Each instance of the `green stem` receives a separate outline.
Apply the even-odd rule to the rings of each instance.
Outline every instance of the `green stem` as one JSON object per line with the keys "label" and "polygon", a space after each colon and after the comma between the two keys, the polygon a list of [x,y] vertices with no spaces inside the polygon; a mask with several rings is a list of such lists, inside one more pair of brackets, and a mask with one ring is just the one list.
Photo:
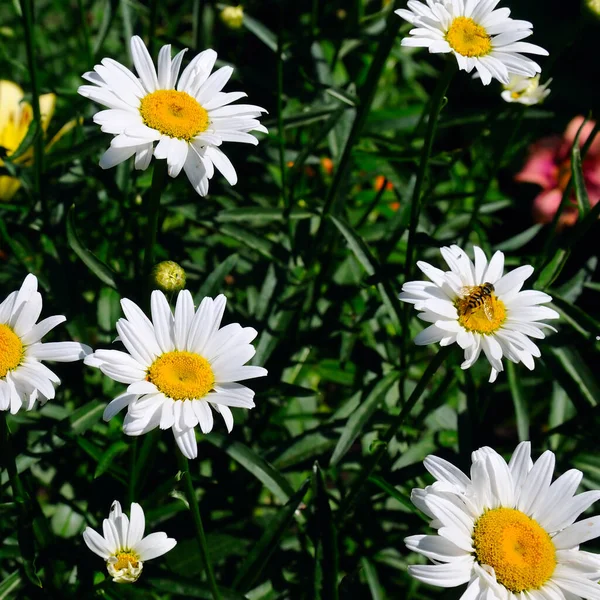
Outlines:
{"label": "green stem", "polygon": [[133,439],[133,442],[130,446],[130,469],[128,485],[128,504],[131,505],[131,503],[135,501],[136,496],[137,476],[137,459],[138,439],[137,437]]}
{"label": "green stem", "polygon": [[440,349],[430,362],[424,373],[398,415],[392,421],[384,436],[378,442],[378,447],[366,462],[340,506],[337,517],[340,522],[352,506],[361,492],[365,483],[371,475],[388,448],[389,443],[396,434],[414,408],[437,371],[452,351],[451,345]]}
{"label": "green stem", "polygon": [[188,459],[177,449],[176,453],[178,465],[184,484],[186,496],[189,504],[189,508],[192,515],[195,526],[197,539],[199,544],[201,557],[207,577],[210,589],[214,600],[220,600],[221,598],[216,582],[209,556],[208,547],[201,518],[199,507],[189,469]]}
{"label": "green stem", "polygon": [[35,139],[34,168],[34,187],[35,193],[41,204],[43,217],[45,222],[49,223],[49,215],[48,208],[42,187],[42,176],[44,169],[44,138],[39,98],[40,98],[36,64],[36,53],[34,43],[34,19],[33,0],[21,0],[21,7],[25,38],[27,57],[30,76],[31,91],[32,97],[32,108],[34,119],[39,127]]}
{"label": "green stem", "polygon": [[526,107],[520,105],[515,108],[517,113],[514,119],[513,125],[510,130],[509,134],[505,137],[504,142],[497,150],[493,164],[484,183],[475,199],[467,226],[460,245],[463,246],[467,243],[469,236],[474,226],[486,196],[493,180],[501,166],[507,151],[510,148],[515,137],[518,132],[524,117]]}
{"label": "green stem", "polygon": [[314,246],[313,260],[319,257],[318,249],[324,236],[329,214],[337,214],[341,208],[337,200],[339,195],[342,182],[347,181],[351,165],[352,151],[359,138],[368,116],[378,85],[379,80],[382,74],[389,55],[394,45],[399,25],[399,21],[396,15],[391,15],[388,20],[388,24],[385,32],[379,39],[379,43],[366,79],[365,83],[360,92],[357,112],[348,139],[346,143],[325,202]]}
{"label": "green stem", "polygon": [[156,34],[157,27],[158,23],[158,0],[151,0],[150,7],[150,23],[149,40],[148,47],[151,57],[155,58]]}
{"label": "green stem", "polygon": [[409,281],[413,266],[414,242],[422,205],[422,191],[426,176],[427,169],[432,150],[439,117],[443,104],[445,95],[452,78],[456,71],[456,61],[453,58],[449,59],[433,93],[427,126],[416,180],[411,199],[411,212],[408,235],[405,263],[405,281]]}
{"label": "green stem", "polygon": [[146,235],[146,243],[144,257],[143,276],[148,277],[149,276],[155,261],[155,248],[159,224],[160,202],[161,195],[166,184],[167,168],[166,160],[155,160],[151,186],[148,196],[148,223]]}

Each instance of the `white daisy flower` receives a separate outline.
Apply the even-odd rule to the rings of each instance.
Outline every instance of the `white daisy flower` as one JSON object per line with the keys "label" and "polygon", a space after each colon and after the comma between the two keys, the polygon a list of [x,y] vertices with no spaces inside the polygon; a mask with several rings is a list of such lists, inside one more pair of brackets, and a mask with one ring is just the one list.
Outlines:
{"label": "white daisy flower", "polygon": [[599,600],[600,556],[579,549],[579,545],[600,535],[600,517],[593,517],[574,523],[581,514],[600,498],[600,491],[589,491],[575,495],[583,474],[575,469],[569,470],[551,484],[556,456],[548,450],[534,464],[530,457],[530,442],[522,442],[516,449],[509,463],[491,448],[485,447],[473,453],[470,478],[449,462],[434,456],[428,456],[423,464],[438,481],[425,489],[414,489],[412,497],[414,504],[432,519],[431,526],[437,530],[437,535],[415,535],[404,539],[408,548],[429,558],[434,565],[409,566],[409,573],[420,581],[440,587],[452,587],[469,584],[461,600]]}
{"label": "white daisy flower", "polygon": [[417,262],[417,266],[432,281],[416,281],[404,283],[399,299],[414,305],[420,311],[419,318],[432,324],[417,335],[414,341],[418,346],[439,342],[443,347],[456,342],[464,351],[465,360],[461,366],[465,370],[473,365],[483,351],[492,367],[489,382],[495,382],[498,372],[503,371],[502,357],[516,363],[522,362],[530,371],[534,369],[534,357],[540,358],[539,348],[528,338],[545,339],[544,329],[557,330],[540,320],[560,318],[556,311],[540,305],[551,301],[551,296],[542,292],[530,290],[520,291],[525,280],[531,276],[534,270],[530,265],[522,266],[504,275],[504,254],[498,250],[488,264],[484,251],[474,246],[475,264],[459,246],[441,247],[441,254],[451,270],[445,272],[424,262]]}
{"label": "white daisy flower", "polygon": [[136,503],[131,504],[130,519],[123,513],[119,502],[115,500],[112,504],[110,511],[109,518],[103,520],[103,531],[104,537],[88,526],[83,533],[84,540],[89,549],[105,560],[108,572],[115,583],[134,583],[141,574],[144,562],[158,557],[170,551],[177,543],[175,539],[167,537],[165,532],[157,532],[144,537],[145,523],[145,517],[142,507]]}
{"label": "white daisy flower", "polygon": [[197,445],[194,428],[198,425],[204,434],[213,429],[213,409],[222,416],[229,432],[233,426],[233,417],[229,407],[254,408],[254,391],[236,382],[267,375],[267,371],[261,367],[244,365],[256,352],[250,342],[258,335],[255,329],[234,323],[219,328],[226,304],[225,295],[219,295],[216,299],[204,298],[196,312],[190,291],[184,290],[178,294],[174,315],[163,292],[156,290],[151,295],[152,322],[148,319],[137,305],[125,298],[120,302],[126,317],[119,319],[116,326],[119,337],[127,351],[99,350],[86,358],[85,364],[100,368],[103,373],[116,381],[129,384],[127,391],[114,399],[105,409],[104,417],[107,421],[124,408],[129,407],[122,430],[128,435],[139,436],[157,427],[164,429],[172,428],[175,439],[182,453],[189,459],[197,458]]}
{"label": "white daisy flower", "polygon": [[131,40],[131,51],[139,79],[130,70],[113,59],[107,58],[82,77],[93,84],[79,87],[78,93],[109,108],[95,114],[94,122],[100,125],[103,132],[115,135],[109,148],[101,158],[100,165],[104,169],[112,167],[128,159],[135,154],[135,169],[144,170],[149,166],[152,157],[167,160],[169,176],[176,177],[183,169],[197,193],[204,197],[208,192],[208,180],[213,177],[215,166],[232,186],[237,182],[237,174],[231,162],[219,147],[224,142],[259,143],[250,131],[268,132],[257,120],[266,110],[256,105],[230,104],[246,96],[243,92],[221,92],[234,70],[226,65],[210,75],[218,55],[210,49],[198,54],[178,76],[186,48],[171,59],[171,45],[162,46],[158,59],[158,73],[142,39],[135,35]]}
{"label": "white daisy flower", "polygon": [[0,409],[15,414],[23,407],[28,411],[34,408],[38,402],[43,405],[46,401],[55,398],[55,386],[60,384],[60,379],[41,362],[45,360],[61,362],[70,362],[80,360],[93,351],[90,347],[76,342],[64,342],[42,343],[41,339],[52,329],[67,319],[63,316],[51,316],[37,323],[42,310],[42,296],[37,290],[37,278],[30,273],[25,279],[20,289],[11,293],[0,305]]}
{"label": "white daisy flower", "polygon": [[529,106],[540,104],[547,98],[551,91],[548,87],[551,83],[553,79],[549,79],[545,84],[540,85],[540,76],[530,77],[524,77],[520,75],[511,75],[508,84],[504,85],[504,90],[500,96],[507,102],[512,103],[518,103]]}
{"label": "white daisy flower", "polygon": [[409,10],[401,9],[394,12],[416,27],[410,31],[410,36],[402,40],[402,46],[427,47],[431,53],[453,53],[458,61],[459,69],[469,72],[476,68],[484,85],[488,85],[493,78],[507,84],[511,73],[530,77],[542,71],[540,66],[521,53],[527,53],[547,56],[548,52],[539,46],[520,41],[532,34],[532,24],[526,21],[509,19],[510,11],[507,7],[494,10],[500,0],[426,0],[426,3],[415,0],[409,0],[408,5]]}

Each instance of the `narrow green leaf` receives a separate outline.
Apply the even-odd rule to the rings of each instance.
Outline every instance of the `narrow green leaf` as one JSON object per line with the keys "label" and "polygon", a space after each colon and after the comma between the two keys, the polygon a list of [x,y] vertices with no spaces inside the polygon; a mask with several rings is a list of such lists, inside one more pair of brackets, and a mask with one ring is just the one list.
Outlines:
{"label": "narrow green leaf", "polygon": [[371,595],[371,600],[385,600],[386,597],[383,589],[381,585],[374,565],[365,557],[361,557],[361,566],[364,572]]}
{"label": "narrow green leaf", "polygon": [[[186,598],[198,598],[202,600],[213,600],[213,596],[210,590],[206,584],[187,581],[179,577],[170,579],[165,577],[153,578],[149,579],[149,584],[154,588],[162,592],[172,595],[180,596]],[[238,593],[232,590],[219,586],[219,591],[221,595],[221,600],[246,600],[245,596]]]}
{"label": "narrow green leaf", "polygon": [[322,472],[317,461],[314,463],[313,470],[315,493],[315,513],[317,525],[315,529],[318,540],[315,545],[315,599],[330,600],[337,600],[339,596],[338,591],[338,580],[339,560],[337,542],[337,532],[334,522]]}
{"label": "narrow green leaf", "polygon": [[[76,439],[77,444],[92,458],[99,464],[102,460],[104,455],[104,450],[100,448],[95,444],[82,436],[77,436]],[[126,471],[123,468],[111,463],[106,471],[113,477],[125,485],[128,478]]]}
{"label": "narrow green leaf", "polygon": [[330,466],[336,466],[350,448],[356,439],[361,433],[375,411],[382,401],[393,384],[399,377],[398,371],[392,371],[374,385],[371,391],[360,402],[357,409],[352,413],[345,426],[337,443],[330,461]]}
{"label": "narrow green leaf", "polygon": [[0,584],[0,600],[9,600],[11,592],[17,589],[21,584],[21,576],[17,570],[6,577],[4,579]]}
{"label": "narrow green leaf", "polygon": [[562,271],[570,255],[570,250],[558,248],[551,259],[542,270],[537,280],[534,285],[534,288],[538,290],[545,290],[556,280]]}
{"label": "narrow green leaf", "polygon": [[102,415],[106,404],[95,400],[94,400],[87,403],[72,413],[69,419],[73,433],[78,434],[82,433],[100,421]]}
{"label": "narrow green leaf", "polygon": [[286,505],[281,508],[278,513],[274,516],[258,542],[253,548],[235,576],[233,588],[244,592],[251,588],[258,579],[273,552],[280,546],[280,541],[294,519],[294,516],[308,489],[311,479],[309,478],[302,485],[297,492],[293,493]]}
{"label": "narrow green leaf", "polygon": [[517,429],[520,441],[526,441],[530,439],[529,434],[529,425],[530,421],[527,403],[522,387],[520,378],[517,374],[515,365],[511,361],[507,361],[507,367],[508,379],[514,405],[517,425]]}
{"label": "narrow green leaf", "polygon": [[495,250],[506,252],[519,250],[533,239],[534,239],[543,226],[540,224],[534,224],[533,226],[495,246]]}
{"label": "narrow green leaf", "polygon": [[67,228],[67,239],[70,246],[77,255],[84,263],[102,282],[111,287],[117,289],[117,277],[113,270],[100,260],[83,245],[77,233],[75,225],[75,213],[74,206],[68,211],[66,230]]}
{"label": "narrow green leaf", "polygon": [[303,436],[297,437],[285,451],[272,462],[278,469],[285,469],[299,465],[308,461],[313,461],[329,452],[335,443],[334,439],[325,436],[321,433],[317,431],[313,432],[312,431]]}
{"label": "narrow green leaf", "polygon": [[568,323],[576,331],[588,340],[594,340],[600,332],[600,322],[574,304],[553,293],[553,298],[552,302],[549,306],[553,308],[559,312],[561,319]]}
{"label": "narrow green leaf", "polygon": [[226,436],[216,433],[212,433],[204,437],[210,443],[226,452],[229,456],[252,474],[260,481],[282,502],[287,502],[293,493],[293,489],[283,475],[270,464],[248,447],[239,442],[233,441]]}
{"label": "narrow green leaf", "polygon": [[283,266],[286,266],[288,252],[281,246],[271,241],[264,237],[259,236],[239,226],[230,224],[223,224],[218,230],[224,235],[235,239],[243,243],[260,254],[269,259],[277,262]]}
{"label": "narrow green leaf", "polygon": [[219,292],[222,288],[223,281],[226,276],[232,272],[238,260],[239,256],[236,254],[232,254],[225,259],[222,263],[220,263],[206,279],[196,294],[194,300],[196,304],[199,304],[204,297],[212,297]]}
{"label": "narrow green leaf", "polygon": [[95,479],[102,475],[111,465],[116,457],[126,451],[129,447],[129,445],[123,441],[117,441],[112,444],[104,453],[101,460],[98,464],[94,474],[94,479]]}
{"label": "narrow green leaf", "polygon": [[578,351],[571,347],[551,348],[544,354],[543,359],[548,365],[553,375],[565,390],[580,412],[583,412],[597,405],[600,398],[600,390],[593,374]]}
{"label": "narrow green leaf", "polygon": [[376,475],[370,475],[368,481],[374,484],[390,496],[399,502],[403,506],[413,513],[420,517],[424,521],[428,523],[430,520],[422,513],[417,509],[408,496],[401,495],[401,492],[391,485],[381,477]]}
{"label": "narrow green leaf", "polygon": [[279,208],[259,207],[243,208],[229,209],[222,211],[216,216],[216,220],[221,223],[236,222],[241,222],[245,223],[252,222],[262,222],[283,221],[287,219],[296,220],[311,218],[314,214],[304,209],[293,209],[287,214],[284,209]]}
{"label": "narrow green leaf", "polygon": [[580,215],[584,217],[589,213],[591,208],[588,194],[585,183],[582,164],[582,160],[579,140],[582,131],[588,122],[588,119],[585,119],[578,131],[574,140],[571,152],[571,168],[577,202],[579,207]]}
{"label": "narrow green leaf", "polygon": [[[245,13],[243,21],[244,26],[274,52],[277,52],[277,37],[270,29],[256,19]],[[281,55],[281,59],[285,61],[288,57],[284,51]]]}

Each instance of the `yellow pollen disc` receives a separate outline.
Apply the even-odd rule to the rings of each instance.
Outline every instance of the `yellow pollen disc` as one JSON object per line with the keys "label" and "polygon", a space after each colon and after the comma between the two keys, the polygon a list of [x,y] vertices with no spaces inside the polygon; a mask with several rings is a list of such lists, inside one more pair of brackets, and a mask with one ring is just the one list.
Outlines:
{"label": "yellow pollen disc", "polygon": [[208,112],[191,96],[185,92],[173,90],[159,90],[145,96],[141,100],[139,110],[145,125],[168,136],[189,141],[208,128],[209,123]]}
{"label": "yellow pollen disc", "polygon": [[477,560],[481,564],[493,567],[498,582],[514,593],[540,588],[552,576],[557,563],[555,555],[556,549],[549,535],[537,522],[518,510],[506,508],[497,508],[486,512],[476,521],[473,532],[473,543]]}
{"label": "yellow pollen disc", "polygon": [[153,383],[163,394],[174,400],[199,399],[207,395],[214,385],[215,380],[213,372],[208,361],[197,354],[185,351],[172,351],[164,354],[155,360],[148,370],[147,380]]}
{"label": "yellow pollen disc", "polygon": [[129,551],[123,551],[116,554],[117,561],[113,564],[113,568],[117,571],[131,567],[136,568],[138,567],[139,558],[135,552]]}
{"label": "yellow pollen disc", "polygon": [[23,358],[23,345],[20,339],[8,325],[4,324],[0,324],[0,378],[5,377],[8,372],[19,366]]}
{"label": "yellow pollen disc", "polygon": [[480,305],[472,309],[463,305],[460,301],[456,303],[460,324],[465,330],[486,335],[494,332],[501,327],[506,318],[506,309],[504,303],[492,294]]}
{"label": "yellow pollen disc", "polygon": [[460,16],[454,19],[447,32],[445,38],[453,50],[462,56],[471,57],[481,57],[489,54],[492,50],[491,37],[487,32],[485,28],[477,24],[472,18]]}

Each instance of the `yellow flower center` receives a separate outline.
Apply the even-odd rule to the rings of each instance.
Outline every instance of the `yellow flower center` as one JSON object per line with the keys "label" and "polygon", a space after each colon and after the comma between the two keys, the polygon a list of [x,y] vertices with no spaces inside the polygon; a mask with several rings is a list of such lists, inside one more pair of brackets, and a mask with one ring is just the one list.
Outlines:
{"label": "yellow flower center", "polygon": [[145,124],[149,127],[156,130],[165,135],[172,137],[189,141],[208,128],[209,123],[208,112],[199,104],[197,100],[185,92],[173,90],[159,90],[145,96],[141,99],[139,111]]}
{"label": "yellow flower center", "polygon": [[504,303],[493,294],[487,297],[477,306],[473,308],[468,306],[463,300],[458,300],[456,304],[459,317],[458,321],[462,327],[468,331],[486,335],[494,332],[501,327],[506,318],[506,309]]}
{"label": "yellow flower center", "polygon": [[472,18],[460,16],[454,19],[447,32],[445,37],[452,49],[462,56],[471,57],[481,57],[490,53],[492,49],[491,37],[487,32],[485,28],[477,24]]}
{"label": "yellow flower center", "polygon": [[123,551],[118,553],[115,557],[118,560],[113,564],[113,568],[117,571],[131,567],[137,568],[139,564],[139,558],[137,554],[131,551]]}
{"label": "yellow flower center", "polygon": [[208,361],[197,354],[185,351],[172,351],[164,354],[155,360],[148,370],[147,380],[153,383],[163,394],[174,400],[199,399],[207,395],[213,387],[215,380],[213,372]]}
{"label": "yellow flower center", "polygon": [[13,370],[19,366],[23,358],[23,345],[20,339],[8,325],[4,324],[0,324],[0,378],[4,378],[9,371]]}
{"label": "yellow flower center", "polygon": [[493,567],[498,582],[514,593],[540,588],[552,576],[557,563],[555,554],[556,549],[549,535],[537,522],[518,510],[506,508],[497,508],[485,512],[476,522],[473,531],[473,543],[477,560],[481,564]]}

